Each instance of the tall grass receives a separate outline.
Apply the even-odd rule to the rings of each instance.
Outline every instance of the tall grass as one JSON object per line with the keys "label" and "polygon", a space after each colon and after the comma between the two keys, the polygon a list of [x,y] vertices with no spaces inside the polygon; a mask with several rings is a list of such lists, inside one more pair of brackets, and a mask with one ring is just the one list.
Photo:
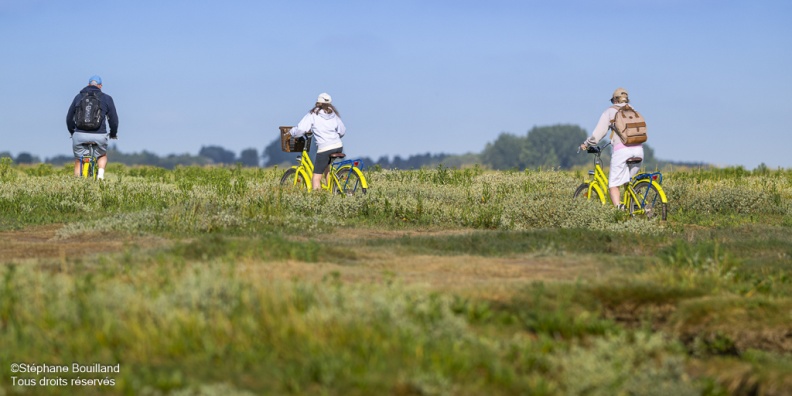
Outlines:
{"label": "tall grass", "polygon": [[[254,276],[243,267],[210,260],[199,266],[173,257],[144,263],[111,265],[98,272],[77,269],[60,273],[48,273],[24,266],[7,266],[0,268],[0,342],[6,346],[0,353],[3,362],[20,360],[53,364],[92,362],[122,365],[114,387],[105,390],[113,394],[159,392],[231,384],[236,388],[276,394],[328,393],[333,394],[403,393],[408,394],[559,394],[576,385],[565,376],[556,376],[555,369],[567,375],[579,369],[579,362],[565,361],[564,345],[547,339],[538,343],[516,333],[512,338],[496,338],[478,333],[459,312],[459,305],[449,297],[397,284],[344,284],[330,278],[322,282],[274,281]],[[603,393],[636,387],[648,389],[660,378],[651,373],[631,380],[629,386],[621,383],[620,376],[650,367],[678,387],[694,387],[679,372],[682,367],[678,361],[671,366],[636,360],[613,368],[613,381],[591,386]],[[668,345],[653,345],[659,354],[679,355]],[[574,349],[579,356],[601,353],[580,347]],[[72,388],[49,388],[50,393],[70,394]],[[612,339],[612,346],[630,348],[618,339]],[[9,389],[8,377],[2,378],[4,388]]]}
{"label": "tall grass", "polygon": [[[732,168],[668,172],[663,185],[670,199],[669,221],[633,219],[616,209],[570,198],[583,173],[551,170],[493,172],[477,167],[465,169],[375,170],[366,173],[371,187],[368,194],[351,197],[283,190],[277,186],[282,170],[233,167],[180,167],[173,169],[111,165],[104,184],[72,178],[69,167],[17,166],[5,159],[0,163],[0,232],[42,224],[60,224],[51,243],[70,243],[103,234],[134,238],[153,235],[170,241],[162,248],[131,248],[117,254],[23,261],[3,258],[0,270],[0,360],[54,364],[76,362],[121,363],[122,371],[110,393],[123,394],[451,394],[782,394],[791,375],[788,314],[792,308],[792,267],[792,172],[781,170]],[[536,257],[591,263],[599,275],[580,273],[577,280],[526,284],[506,293],[469,284],[475,298],[408,283],[394,275],[397,268],[381,268],[377,257],[403,257],[406,262],[419,255],[463,261],[472,256],[527,265]],[[267,268],[285,263],[307,266],[318,274],[312,278],[274,276]],[[355,269],[365,281],[343,280],[326,266]],[[0,393],[24,391],[9,385],[9,376],[0,376]],[[42,388],[27,391],[72,394],[75,388]],[[393,235],[378,238],[373,229]]]}

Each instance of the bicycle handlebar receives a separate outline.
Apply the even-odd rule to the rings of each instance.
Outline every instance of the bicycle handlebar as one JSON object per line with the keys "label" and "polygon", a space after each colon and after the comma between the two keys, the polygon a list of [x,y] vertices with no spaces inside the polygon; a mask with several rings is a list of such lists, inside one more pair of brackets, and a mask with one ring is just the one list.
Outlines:
{"label": "bicycle handlebar", "polygon": [[[610,145],[612,144],[610,142],[605,145],[601,147],[594,145],[596,146],[588,146],[586,152],[592,154],[597,154],[601,153],[601,151]],[[577,154],[578,153],[580,152],[580,146],[578,146]]]}

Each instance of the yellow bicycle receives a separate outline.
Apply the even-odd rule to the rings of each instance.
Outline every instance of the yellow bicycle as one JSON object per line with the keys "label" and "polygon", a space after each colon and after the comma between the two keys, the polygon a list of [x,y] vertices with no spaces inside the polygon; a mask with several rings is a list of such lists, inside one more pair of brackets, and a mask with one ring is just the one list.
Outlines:
{"label": "yellow bicycle", "polygon": [[[661,186],[663,177],[659,171],[652,173],[641,173],[635,176],[625,187],[621,203],[632,216],[644,216],[651,219],[659,216],[663,220],[667,220],[667,213],[668,201],[665,193]],[[610,201],[608,191],[608,179],[602,168],[601,151],[611,143],[609,143],[603,147],[594,146],[588,147],[587,152],[595,155],[595,169],[588,172],[592,180],[582,183],[575,191],[573,197],[578,198],[591,199],[596,197],[603,205]],[[636,164],[643,162],[641,158],[636,157],[628,159],[628,164]]]}
{"label": "yellow bicycle", "polygon": [[90,147],[90,154],[87,156],[80,156],[80,175],[84,178],[88,178],[96,180],[98,177],[98,171],[97,158],[95,155],[95,148],[99,145],[94,142],[89,142],[85,143]]}
{"label": "yellow bicycle", "polygon": [[[363,163],[362,159],[352,159],[336,162],[334,161],[344,159],[346,155],[342,153],[330,154],[332,162],[323,178],[321,188],[337,194],[353,195],[359,192],[366,194],[368,187],[367,181],[361,170]],[[280,180],[281,185],[289,188],[312,190],[312,175],[315,168],[309,155],[312,139],[312,133],[306,133],[304,145],[301,156],[297,158],[300,164],[287,169]]]}

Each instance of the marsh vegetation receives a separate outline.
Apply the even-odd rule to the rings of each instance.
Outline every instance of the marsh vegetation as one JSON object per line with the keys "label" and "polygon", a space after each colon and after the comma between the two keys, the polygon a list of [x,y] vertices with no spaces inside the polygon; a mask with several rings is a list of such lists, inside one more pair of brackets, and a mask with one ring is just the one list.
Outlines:
{"label": "marsh vegetation", "polygon": [[[524,171],[491,171],[480,168],[366,171],[371,188],[365,197],[282,191],[277,185],[283,168],[179,167],[172,169],[110,165],[104,184],[70,178],[70,169],[47,165],[17,166],[4,159],[0,173],[0,361],[57,364],[86,363],[121,364],[115,387],[80,390],[100,394],[332,394],[461,395],[496,394],[785,395],[792,385],[792,171],[742,168],[664,170],[669,203],[668,222],[633,219],[618,210],[571,199],[572,192],[585,176],[585,170],[528,169]],[[72,394],[70,386],[28,389],[12,386],[9,371],[0,377],[0,394]]]}

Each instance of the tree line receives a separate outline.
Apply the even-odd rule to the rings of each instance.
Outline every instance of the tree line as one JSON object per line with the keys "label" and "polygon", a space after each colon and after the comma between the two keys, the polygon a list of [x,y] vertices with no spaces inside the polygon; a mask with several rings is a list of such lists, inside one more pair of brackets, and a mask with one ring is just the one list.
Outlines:
{"label": "tree line", "polygon": [[[179,165],[185,166],[194,165],[210,165],[215,164],[232,165],[239,164],[250,167],[255,167],[261,164],[258,151],[254,148],[242,150],[238,156],[232,151],[219,146],[203,146],[196,155],[186,153],[182,154],[172,154],[161,156],[145,150],[139,153],[125,153],[117,149],[116,145],[111,145],[108,149],[108,155],[112,162],[128,165],[146,165],[172,169]],[[49,163],[55,165],[71,164],[75,158],[71,155],[58,155],[41,161],[38,157],[26,152],[21,152],[15,158],[9,152],[0,152],[0,157],[10,157],[17,164]]]}
{"label": "tree line", "polygon": [[[511,169],[521,170],[539,167],[546,168],[567,169],[589,164],[593,160],[588,156],[577,152],[577,148],[587,137],[586,131],[579,126],[566,124],[548,126],[534,127],[524,134],[501,133],[494,141],[487,144],[481,153],[471,153],[459,155],[436,153],[415,154],[407,157],[397,156],[392,157],[382,156],[375,160],[369,157],[361,157],[365,166],[377,166],[387,169],[417,169],[423,167],[433,167],[439,165],[454,168],[477,164],[500,170]],[[279,136],[260,151],[254,148],[243,149],[238,155],[233,151],[214,145],[201,147],[197,155],[186,154],[173,154],[162,156],[146,151],[139,153],[123,153],[113,145],[107,150],[111,161],[128,165],[147,165],[171,169],[178,166],[223,164],[228,165],[240,164],[247,167],[289,166],[296,163],[299,153],[287,153],[282,151]],[[56,156],[42,161],[36,156],[23,152],[14,157],[8,152],[0,152],[0,157],[11,157],[15,163],[26,164],[43,162],[59,165],[71,163],[74,157],[67,155]],[[644,144],[644,163],[648,168],[668,164],[698,166],[706,165],[701,163],[692,163],[660,161],[655,158],[654,151],[648,144]],[[607,165],[609,159],[609,149],[603,152],[603,159]],[[316,150],[314,145],[312,152]]]}

